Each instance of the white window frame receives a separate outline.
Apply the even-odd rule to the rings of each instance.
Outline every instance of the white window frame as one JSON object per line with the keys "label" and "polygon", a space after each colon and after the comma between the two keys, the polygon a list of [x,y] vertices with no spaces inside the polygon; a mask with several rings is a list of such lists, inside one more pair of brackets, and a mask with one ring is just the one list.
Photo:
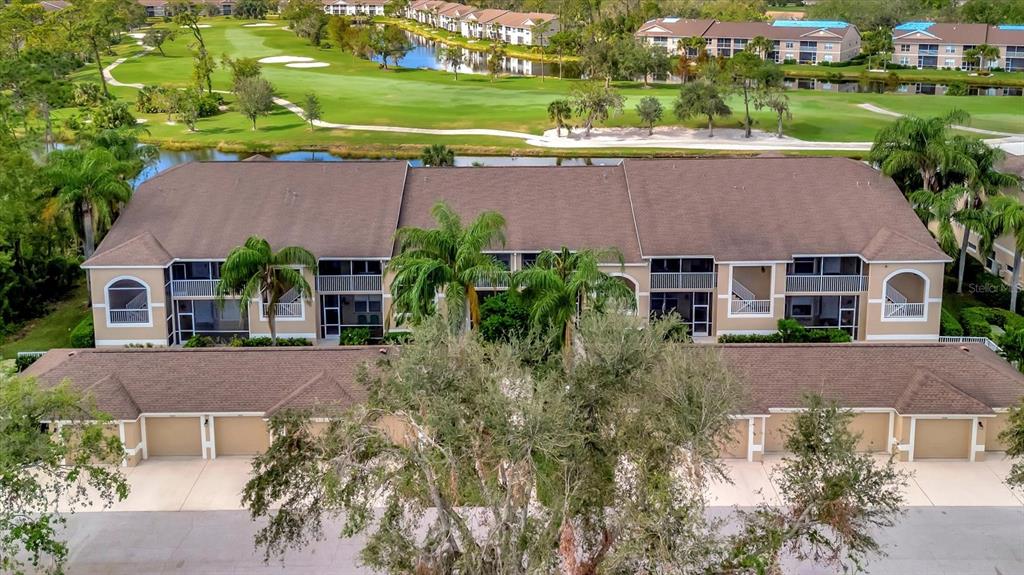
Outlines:
{"label": "white window frame", "polygon": [[[107,327],[112,328],[126,328],[153,327],[153,308],[152,293],[149,284],[136,276],[121,275],[114,278],[107,282],[103,290],[105,302],[104,303],[105,314]],[[146,292],[148,322],[128,323],[116,323],[112,322],[111,317],[110,297],[109,292],[111,286],[115,283],[123,280],[128,280],[136,282],[143,286]]]}

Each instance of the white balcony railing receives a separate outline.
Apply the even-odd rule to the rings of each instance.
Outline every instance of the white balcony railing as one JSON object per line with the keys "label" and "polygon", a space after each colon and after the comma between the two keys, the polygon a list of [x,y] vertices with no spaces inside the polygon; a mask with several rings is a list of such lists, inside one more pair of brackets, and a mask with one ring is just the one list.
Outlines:
{"label": "white balcony railing", "polygon": [[149,309],[111,309],[109,312],[110,324],[138,324],[149,323]]}
{"label": "white balcony railing", "polygon": [[990,339],[986,337],[954,336],[939,336],[939,343],[976,343],[981,344],[994,352],[999,353],[1002,351],[1000,347]]}
{"label": "white balcony railing", "polygon": [[681,273],[663,272],[651,273],[651,289],[714,289],[716,282],[716,274],[713,272],[687,272]]}
{"label": "white balcony railing", "polygon": [[380,291],[382,282],[380,275],[370,274],[372,275],[321,275],[317,277],[317,290],[322,293],[341,292]]}
{"label": "white balcony railing", "polygon": [[786,292],[823,292],[828,293],[851,292],[859,292],[867,290],[867,277],[859,275],[787,275]]}
{"label": "white balcony railing", "polygon": [[216,279],[192,279],[190,280],[172,280],[171,285],[171,293],[172,297],[180,298],[199,297],[215,297],[220,280]]}
{"label": "white balcony railing", "polygon": [[475,287],[478,289],[508,289],[509,282],[507,278],[502,278],[492,282],[492,281],[484,279],[477,282]]}
{"label": "white balcony railing", "polygon": [[741,299],[733,299],[731,302],[731,312],[734,314],[752,314],[761,315],[770,313],[771,305],[771,300]]}
{"label": "white balcony railing", "polygon": [[925,303],[898,303],[886,302],[884,309],[884,317],[901,319],[912,318],[925,318]]}
{"label": "white balcony railing", "polygon": [[[277,318],[300,318],[303,314],[303,302],[299,301],[294,301],[296,302],[277,303],[275,309]],[[268,305],[265,301],[262,305],[262,313],[265,318],[267,315]]]}

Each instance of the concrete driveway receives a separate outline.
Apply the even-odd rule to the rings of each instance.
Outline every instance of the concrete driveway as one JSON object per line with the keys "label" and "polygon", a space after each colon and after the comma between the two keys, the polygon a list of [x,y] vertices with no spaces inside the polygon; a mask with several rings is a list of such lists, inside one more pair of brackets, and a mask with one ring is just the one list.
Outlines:
{"label": "concrete driveway", "polygon": [[[112,506],[111,511],[205,511],[242,509],[240,498],[242,490],[249,477],[251,460],[247,457],[220,457],[215,460],[188,458],[152,458],[135,467],[122,469],[131,487],[129,498]],[[1009,472],[1011,463],[1003,454],[989,453],[987,461],[972,463],[961,461],[927,461],[897,464],[913,474],[905,494],[908,507],[1024,507],[1024,492],[1010,490],[1003,481]],[[749,507],[761,502],[778,503],[778,497],[770,478],[772,471],[780,462],[780,457],[768,457],[762,464],[735,460],[724,460],[733,483],[714,484],[711,488],[711,505]]]}

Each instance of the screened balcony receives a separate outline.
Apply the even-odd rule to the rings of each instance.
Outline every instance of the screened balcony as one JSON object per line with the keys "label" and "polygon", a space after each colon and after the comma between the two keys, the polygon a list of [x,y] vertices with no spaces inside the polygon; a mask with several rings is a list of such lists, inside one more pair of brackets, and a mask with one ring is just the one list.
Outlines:
{"label": "screened balcony", "polygon": [[716,274],[714,270],[714,261],[709,258],[657,258],[651,260],[651,289],[676,290],[713,290],[716,285]]}
{"label": "screened balcony", "polygon": [[796,259],[787,265],[786,292],[827,293],[857,293],[867,290],[867,278],[863,273],[863,261],[858,257],[808,257]]}
{"label": "screened balcony", "polygon": [[317,291],[321,293],[366,292],[380,292],[382,288],[382,262],[378,260],[325,260],[318,262]]}

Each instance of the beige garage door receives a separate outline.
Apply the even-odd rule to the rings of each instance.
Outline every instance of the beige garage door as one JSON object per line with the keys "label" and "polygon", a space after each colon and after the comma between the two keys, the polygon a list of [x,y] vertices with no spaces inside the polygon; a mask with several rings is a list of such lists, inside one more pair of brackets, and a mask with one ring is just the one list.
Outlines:
{"label": "beige garage door", "polygon": [[148,457],[161,456],[202,456],[201,448],[200,423],[198,417],[146,417],[145,424]]}
{"label": "beige garage door", "polygon": [[268,448],[269,437],[265,422],[259,417],[214,417],[214,433],[217,456],[242,455],[255,455],[263,452]]}
{"label": "beige garage door", "polygon": [[788,438],[789,428],[792,425],[794,414],[784,413],[776,413],[768,417],[766,423],[765,440],[765,451],[768,453],[776,453],[785,451],[785,443]]}
{"label": "beige garage door", "polygon": [[965,459],[969,457],[969,446],[971,435],[971,420],[956,420],[916,419],[914,455],[914,459],[932,459],[936,458],[951,459]]}

